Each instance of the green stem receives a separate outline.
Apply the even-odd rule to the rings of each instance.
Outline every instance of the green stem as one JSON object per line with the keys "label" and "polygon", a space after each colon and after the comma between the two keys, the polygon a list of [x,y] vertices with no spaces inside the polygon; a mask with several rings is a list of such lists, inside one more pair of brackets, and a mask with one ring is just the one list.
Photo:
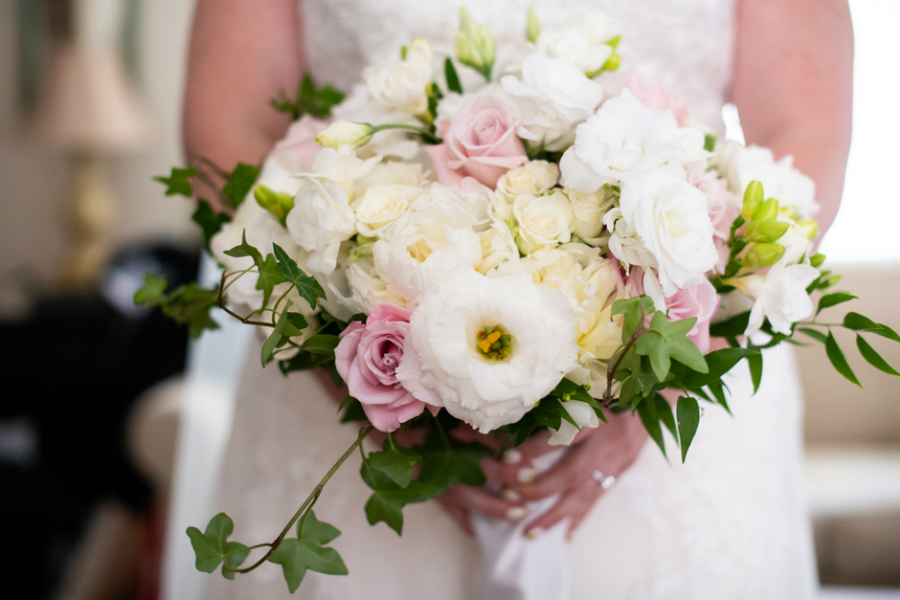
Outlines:
{"label": "green stem", "polygon": [[391,432],[387,432],[387,438],[389,442],[391,449],[396,450],[396,448],[392,433]]}
{"label": "green stem", "polygon": [[[277,314],[278,307],[290,291],[294,288],[294,284],[290,284],[286,291],[280,296],[275,305],[273,311]],[[275,318],[275,314],[273,314],[273,322]]]}
{"label": "green stem", "polygon": [[399,124],[384,124],[384,125],[373,126],[372,135],[373,135],[379,131],[391,129],[400,129],[412,131],[422,136],[423,138],[436,144],[441,143],[443,140],[437,137],[429,131],[423,128],[411,125]]}
{"label": "green stem", "polygon": [[644,331],[641,325],[645,317],[642,312],[641,322],[635,330],[630,339],[619,356],[615,363],[610,363],[607,374],[607,389],[603,399],[609,403],[612,399],[612,390],[611,392],[613,378],[625,356],[640,336]]}
{"label": "green stem", "polygon": [[247,573],[259,567],[274,553],[299,518],[304,517],[306,512],[313,507],[322,492],[323,488],[334,474],[343,464],[362,442],[369,433],[375,429],[372,425],[365,425],[360,431],[356,440],[345,452],[327,473],[293,516],[279,535],[272,543],[253,546],[253,548],[269,545],[269,551],[255,563],[249,567],[238,569],[227,569],[236,573]]}
{"label": "green stem", "polygon": [[436,415],[433,415],[433,419],[437,430],[442,440],[445,449],[449,452],[451,449],[450,443],[445,431],[439,419]]}
{"label": "green stem", "polygon": [[225,553],[224,556],[230,556],[262,547],[271,546],[271,543],[261,543],[242,549],[243,550],[238,550],[231,552]]}
{"label": "green stem", "polygon": [[244,324],[257,325],[271,327],[272,324],[259,321],[253,321],[249,320],[249,315],[246,317],[242,317],[228,308],[225,304],[224,295],[225,282],[227,274],[224,270],[219,284],[218,301],[218,305],[224,312],[237,319]]}

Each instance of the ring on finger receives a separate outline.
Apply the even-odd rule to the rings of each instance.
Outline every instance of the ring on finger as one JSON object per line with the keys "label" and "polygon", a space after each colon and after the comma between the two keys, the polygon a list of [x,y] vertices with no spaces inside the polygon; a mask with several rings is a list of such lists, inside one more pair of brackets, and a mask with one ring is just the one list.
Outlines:
{"label": "ring on finger", "polygon": [[595,470],[591,475],[595,482],[604,490],[608,490],[615,485],[616,481],[615,477],[611,475],[607,476],[600,470]]}

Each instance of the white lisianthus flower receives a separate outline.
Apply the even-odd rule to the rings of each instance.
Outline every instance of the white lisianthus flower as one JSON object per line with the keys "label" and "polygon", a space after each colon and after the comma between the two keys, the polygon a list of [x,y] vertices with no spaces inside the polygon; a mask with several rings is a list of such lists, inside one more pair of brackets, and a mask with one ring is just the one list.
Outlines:
{"label": "white lisianthus flower", "polygon": [[801,219],[810,219],[818,212],[819,206],[815,200],[815,184],[810,178],[793,167],[793,157],[788,155],[776,161],[770,149],[753,145],[745,147],[732,140],[718,144],[713,162],[719,172],[728,182],[729,190],[734,194],[736,199],[741,199],[747,186],[753,180],[759,181],[763,186],[766,196],[777,199],[781,208],[791,208]]}
{"label": "white lisianthus flower", "polygon": [[422,296],[412,317],[397,378],[416,398],[434,406],[443,406],[449,413],[485,433],[518,420],[557,385],[567,373],[577,366],[577,347],[574,340],[574,321],[571,306],[563,295],[548,286],[535,285],[526,273],[488,279],[469,268],[461,268],[447,275],[436,289]]}
{"label": "white lisianthus flower", "polygon": [[506,91],[517,99],[521,108],[523,120],[518,132],[520,137],[530,142],[533,147],[542,146],[549,151],[559,151],[565,149],[572,142],[575,126],[587,119],[601,102],[603,95],[601,86],[588,78],[579,69],[564,61],[534,53],[529,55],[523,60],[521,79],[511,75],[501,78],[501,84]]}
{"label": "white lisianthus flower", "polygon": [[569,242],[571,235],[570,229],[573,216],[568,199],[561,191],[555,191],[543,196],[522,195],[517,198],[513,204],[513,214],[518,224],[518,234],[516,238],[517,245],[523,254],[528,254],[549,245],[553,246]]}
{"label": "white lisianthus flower", "polygon": [[490,275],[502,269],[503,273],[508,273],[517,271],[520,256],[515,240],[506,223],[501,220],[495,218],[487,229],[478,233],[481,249],[482,257],[480,261],[474,265],[475,270],[484,275]]}
{"label": "white lisianthus flower", "polygon": [[344,145],[349,145],[355,148],[363,145],[371,140],[373,132],[373,126],[367,123],[362,123],[345,120],[338,120],[333,123],[316,137],[316,142],[324,147],[338,148]]}
{"label": "white lisianthus flower", "polygon": [[609,187],[605,186],[594,192],[588,193],[568,187],[563,187],[563,192],[568,198],[574,215],[572,226],[573,232],[587,242],[597,245],[604,228],[603,217],[615,204],[616,195]]}
{"label": "white lisianthus flower", "polygon": [[383,238],[387,229],[408,211],[411,204],[421,197],[423,192],[420,188],[401,185],[382,185],[370,187],[360,199],[353,206],[356,217],[356,229],[362,236]]}
{"label": "white lisianthus flower", "polygon": [[814,309],[812,301],[806,289],[819,275],[819,271],[811,266],[805,264],[787,265],[787,253],[764,275],[754,275],[728,280],[740,292],[754,301],[745,335],[750,336],[758,332],[767,317],[775,333],[790,334],[792,325],[811,315]]}
{"label": "white lisianthus flower", "polygon": [[393,287],[378,276],[371,256],[365,256],[349,262],[346,268],[346,277],[353,300],[362,308],[361,312],[369,314],[379,305],[386,304],[407,308],[408,304],[393,288]]}
{"label": "white lisianthus flower", "polygon": [[342,189],[351,201],[355,198],[355,184],[356,180],[370,173],[380,161],[381,157],[375,157],[365,160],[358,158],[350,146],[343,146],[339,149],[323,148],[318,154],[312,165],[311,172],[313,176],[330,180]]}
{"label": "white lisianthus flower", "polygon": [[341,243],[356,234],[356,218],[349,205],[349,198],[346,191],[330,180],[321,181],[314,177],[309,177],[296,195],[294,208],[288,215],[286,220],[287,228],[295,242],[310,253],[307,268],[315,274],[329,275],[336,268],[337,258]]}
{"label": "white lisianthus flower", "polygon": [[605,14],[595,11],[589,11],[572,18],[568,26],[560,29],[541,31],[536,43],[539,52],[549,57],[560,59],[576,67],[590,77],[599,72],[612,54],[614,50],[607,42],[614,37],[609,21]]}
{"label": "white lisianthus flower", "polygon": [[685,172],[678,165],[668,165],[644,174],[635,175],[622,184],[619,210],[611,211],[604,217],[611,231],[610,248],[615,256],[628,264],[657,269],[660,283],[667,297],[682,289],[701,283],[705,272],[713,268],[718,260],[718,254],[713,241],[713,227],[708,213],[706,196],[687,182]]}
{"label": "white lisianthus flower", "polygon": [[708,154],[703,150],[704,136],[699,129],[679,127],[671,112],[645,107],[626,87],[620,96],[610,99],[589,119],[577,128],[574,145],[566,151],[560,162],[560,169],[567,186],[588,193],[596,191],[605,184],[614,184],[636,173],[646,173],[675,160],[687,162],[705,159]]}
{"label": "white lisianthus flower", "polygon": [[[599,420],[594,410],[589,404],[579,401],[570,401],[564,403],[564,407],[569,414],[581,429],[588,428],[590,429],[595,428],[599,425]],[[547,443],[556,446],[566,446],[570,445],[579,431],[580,430],[564,419],[562,419],[559,430],[551,431],[551,436]]]}
{"label": "white lisianthus flower", "polygon": [[362,72],[371,96],[384,107],[401,111],[413,115],[425,115],[428,110],[428,89],[431,85],[433,69],[433,59],[431,51],[426,39],[418,39],[408,46],[405,59],[368,67]]}
{"label": "white lisianthus flower", "polygon": [[398,294],[408,301],[414,302],[419,295],[433,286],[448,273],[462,265],[471,267],[482,260],[480,239],[473,228],[480,221],[461,207],[452,191],[439,184],[433,184],[428,193],[417,201],[414,209],[403,216],[391,227],[386,238],[377,240],[373,247],[373,254],[378,275],[395,288]]}
{"label": "white lisianthus flower", "polygon": [[509,204],[513,203],[518,196],[525,195],[539,196],[554,186],[559,180],[559,170],[556,164],[541,160],[535,160],[510,170],[498,180],[496,188],[497,195]]}

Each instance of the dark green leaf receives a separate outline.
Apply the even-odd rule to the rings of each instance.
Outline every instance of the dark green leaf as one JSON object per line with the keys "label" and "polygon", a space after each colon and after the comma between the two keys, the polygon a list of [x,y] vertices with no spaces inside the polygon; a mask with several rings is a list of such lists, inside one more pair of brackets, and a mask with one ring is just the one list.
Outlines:
{"label": "dark green leaf", "polygon": [[285,327],[288,322],[288,309],[292,304],[291,300],[287,299],[284,310],[280,315],[269,336],[263,344],[261,352],[261,359],[263,368],[272,360],[275,349],[283,345],[285,341],[283,334]]}
{"label": "dark green leaf", "polygon": [[356,399],[349,396],[344,399],[352,398],[350,402],[347,404],[347,408],[340,420],[341,423],[346,423],[358,421],[367,421],[368,419],[361,403]]}
{"label": "dark green leaf", "polygon": [[757,392],[761,384],[763,369],[763,358],[761,352],[748,357],[748,364],[754,389],[754,394]]}
{"label": "dark green leaf", "polygon": [[273,254],[268,254],[264,260],[258,265],[258,278],[255,288],[264,292],[264,296],[262,304],[263,307],[268,306],[271,295],[275,286],[285,282],[284,275]]}
{"label": "dark green leaf", "polygon": [[660,383],[668,376],[671,358],[690,368],[701,373],[707,373],[709,369],[702,354],[696,346],[685,337],[696,321],[696,317],[677,321],[669,321],[663,311],[656,311],[651,321],[651,329],[641,335],[635,344],[635,349],[638,354],[649,358],[654,372]]}
{"label": "dark green leaf", "polygon": [[711,382],[719,379],[727,373],[743,358],[752,356],[760,352],[754,349],[736,347],[717,350],[706,354],[705,358],[709,371],[705,374],[690,370],[681,380],[687,388],[694,388],[706,386]]}
{"label": "dark green leaf", "polygon": [[190,178],[196,175],[196,168],[192,167],[182,169],[173,167],[169,177],[161,176],[153,177],[154,180],[162,183],[167,186],[165,196],[180,195],[189,198],[193,197],[193,192]]}
{"label": "dark green leaf", "polygon": [[417,481],[431,486],[440,491],[445,490],[457,483],[478,487],[486,484],[486,479],[480,467],[481,460],[490,455],[490,450],[484,445],[473,442],[447,450],[434,436],[430,436],[425,445],[414,446],[412,450],[418,453],[422,458],[422,463]]}
{"label": "dark green leaf", "polygon": [[537,406],[530,411],[535,420],[541,425],[553,430],[558,430],[561,425],[561,418],[559,415],[546,411],[542,410],[540,406]]}
{"label": "dark green leaf", "polygon": [[218,324],[211,318],[209,311],[218,304],[218,289],[200,289],[195,282],[181,286],[164,296],[152,295],[159,291],[159,280],[154,280],[149,289],[146,285],[142,297],[153,303],[147,306],[160,306],[163,314],[179,323],[188,326],[189,334],[193,337],[199,337],[204,329],[214,330],[219,328]]}
{"label": "dark green leaf", "polygon": [[195,554],[195,568],[200,571],[211,573],[225,560],[226,553],[231,551],[226,549],[227,539],[233,532],[234,525],[232,520],[226,513],[219,513],[211,519],[203,533],[195,527],[190,527],[186,530]]}
{"label": "dark green leaf", "polygon": [[343,101],[344,95],[329,85],[317,88],[311,75],[306,73],[298,87],[297,100],[292,100],[282,92],[278,98],[272,100],[271,104],[278,110],[290,114],[295,121],[305,114],[318,118],[325,118],[330,115],[332,107]]}
{"label": "dark green leaf", "polygon": [[402,509],[408,504],[426,501],[440,494],[444,490],[436,488],[432,485],[419,480],[413,481],[405,488],[401,487],[386,474],[379,470],[369,468],[365,462],[361,468],[361,475],[364,481],[374,492],[365,505],[366,517],[371,526],[383,521],[399,535],[402,535],[403,520]]}
{"label": "dark green leaf", "polygon": [[676,411],[681,441],[682,460],[684,463],[689,448],[696,433],[700,418],[700,413],[698,404],[695,398],[683,396],[678,399]]}
{"label": "dark green leaf", "polygon": [[231,200],[231,207],[236,208],[242,203],[253,187],[259,174],[259,167],[242,163],[239,163],[231,173],[228,181],[223,188],[222,195]]}
{"label": "dark green leaf", "polygon": [[749,323],[750,311],[739,314],[725,321],[714,323],[710,326],[710,335],[714,337],[734,337],[743,335],[747,328]]}
{"label": "dark green leaf", "polygon": [[820,298],[816,314],[817,315],[824,309],[858,298],[856,296],[846,292],[836,292],[830,294],[824,295]]}
{"label": "dark green leaf", "polygon": [[710,383],[707,387],[713,395],[718,403],[723,406],[728,413],[731,414],[730,408],[728,405],[725,393],[724,384],[720,381],[716,381]]}
{"label": "dark green leaf", "polygon": [[844,318],[843,323],[844,327],[857,331],[868,331],[895,341],[900,342],[900,336],[886,325],[876,323],[870,319],[858,313],[850,312]]}
{"label": "dark green leaf", "polygon": [[665,457],[667,458],[664,440],[656,407],[656,403],[651,398],[651,401],[640,402],[637,406],[637,410],[641,420],[647,432],[660,449]]}
{"label": "dark green leaf", "polygon": [[302,347],[303,351],[309,352],[315,354],[334,356],[334,350],[340,342],[339,336],[324,334],[318,334],[309,338],[304,342]]}
{"label": "dark green leaf", "polygon": [[826,353],[829,359],[837,371],[850,381],[855,384],[861,387],[861,385],[847,362],[843,353],[837,343],[831,332],[829,332],[826,342]]}
{"label": "dark green leaf", "polygon": [[860,352],[867,362],[876,368],[890,375],[900,376],[900,374],[887,363],[860,335],[857,335],[857,345]]}
{"label": "dark green leaf", "polygon": [[167,278],[148,272],[145,275],[145,282],[143,286],[137,290],[134,296],[134,303],[138,305],[144,305],[150,307],[154,307],[158,306],[164,302],[166,298],[165,292],[168,286]]}
{"label": "dark green leaf", "polygon": [[798,328],[798,330],[813,339],[824,344],[826,342],[827,336],[821,332],[817,330],[809,328]]}
{"label": "dark green leaf", "polygon": [[673,414],[671,405],[668,402],[660,393],[655,395],[656,410],[661,422],[663,423],[670,432],[677,444],[679,440],[679,435]]}
{"label": "dark green leaf", "polygon": [[317,355],[306,352],[299,352],[289,359],[279,361],[279,368],[284,375],[296,371],[303,371],[325,366],[329,363],[333,361],[333,358],[325,355]]}
{"label": "dark green leaf", "polygon": [[445,73],[448,90],[460,94],[464,93],[463,92],[457,73],[451,59],[448,57],[445,61]]}
{"label": "dark green leaf", "polygon": [[340,535],[340,531],[329,524],[318,521],[311,509],[298,523],[298,538],[286,538],[267,560],[270,562],[281,565],[290,593],[296,591],[308,570],[330,575],[347,575],[349,571],[337,551],[324,545]]}
{"label": "dark green leaf", "polygon": [[414,466],[419,463],[422,457],[410,451],[400,448],[392,448],[386,443],[384,450],[380,452],[373,452],[369,454],[369,462],[371,467],[382,472],[401,487],[406,488],[411,482]]}
{"label": "dark green leaf", "polygon": [[530,412],[524,415],[517,424],[515,435],[515,446],[519,446],[527,440],[537,425],[537,422]]}
{"label": "dark green leaf", "polygon": [[216,213],[207,201],[200,199],[196,209],[190,218],[201,228],[203,235],[205,248],[209,249],[209,243],[213,236],[221,230],[222,225],[231,221],[231,217],[225,212]]}
{"label": "dark green leaf", "polygon": [[309,276],[302,272],[296,262],[277,244],[273,243],[273,250],[276,258],[283,272],[286,281],[293,284],[296,288],[298,292],[309,304],[315,310],[318,298],[326,298],[325,292],[319,283],[313,277]]}
{"label": "dark green leaf", "polygon": [[259,268],[263,261],[261,253],[254,247],[246,242],[246,230],[244,230],[242,234],[242,243],[235,247],[225,251],[225,254],[234,257],[242,257],[247,256],[251,257],[255,265]]}

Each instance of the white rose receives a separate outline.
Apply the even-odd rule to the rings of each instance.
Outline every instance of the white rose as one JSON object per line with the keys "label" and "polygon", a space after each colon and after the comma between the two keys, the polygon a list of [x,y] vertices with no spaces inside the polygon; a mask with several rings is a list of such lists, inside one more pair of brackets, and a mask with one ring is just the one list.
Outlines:
{"label": "white rose", "polygon": [[490,226],[485,230],[478,233],[479,240],[481,244],[482,259],[474,265],[475,270],[484,275],[490,275],[502,269],[504,273],[517,271],[520,255],[514,239],[506,223],[498,219],[493,219]]}
{"label": "white rose", "polygon": [[745,335],[751,336],[760,330],[767,317],[773,330],[778,333],[790,334],[792,325],[811,315],[813,311],[813,304],[806,289],[819,275],[819,271],[809,265],[801,264],[787,266],[787,253],[776,264],[771,267],[765,276],[755,275],[729,280],[740,292],[754,301]]}
{"label": "white rose", "polygon": [[596,428],[599,424],[599,420],[594,410],[589,404],[579,401],[571,401],[564,403],[564,407],[574,421],[578,424],[578,429],[573,425],[564,419],[561,420],[560,429],[553,431],[551,429],[551,436],[547,443],[556,446],[560,445],[567,446],[571,444],[580,428]]}
{"label": "white rose", "polygon": [[401,185],[383,185],[370,187],[365,194],[354,206],[356,218],[356,229],[362,236],[383,238],[386,230],[397,220],[407,212],[411,204],[424,193],[420,188]]}
{"label": "white rose", "polygon": [[588,193],[564,186],[563,191],[568,198],[574,215],[572,227],[574,232],[585,241],[597,246],[604,228],[603,217],[613,207],[617,196],[609,187],[605,186],[594,192]]}
{"label": "white rose", "polygon": [[549,58],[537,53],[527,55],[523,62],[521,80],[512,75],[501,78],[501,84],[506,91],[517,98],[522,111],[523,121],[517,132],[520,137],[531,142],[531,146],[541,146],[550,151],[564,150],[572,141],[574,127],[592,114],[602,99],[603,91],[600,85],[590,80],[577,68],[559,59]]}
{"label": "white rose", "polygon": [[498,180],[496,190],[497,195],[511,205],[519,195],[526,195],[538,196],[555,186],[559,178],[559,170],[556,164],[541,160],[529,162],[522,166],[511,169]]}
{"label": "white rose", "polygon": [[295,198],[295,206],[287,216],[286,223],[291,236],[298,245],[311,253],[306,266],[311,272],[328,276],[335,268],[341,243],[356,234],[356,217],[350,208],[348,194],[334,182],[329,180],[321,181],[315,178],[307,178]]}
{"label": "white rose", "polygon": [[[547,286],[535,285],[525,273],[495,278],[484,277],[470,268],[461,268],[447,275],[433,292],[424,295],[412,316],[397,377],[417,398],[432,405],[445,407],[449,413],[485,433],[517,421],[556,386],[568,372],[577,366],[577,347],[574,340],[574,321],[570,304],[559,292]],[[497,326],[504,337],[501,350],[485,352],[479,344],[487,341],[483,337]]]}
{"label": "white rose", "polygon": [[549,245],[555,245],[568,242],[571,237],[570,228],[573,216],[568,199],[561,191],[554,191],[547,195],[537,197],[529,195],[518,196],[513,205],[513,214],[518,224],[518,235],[516,239],[518,245],[523,254],[528,254]]}
{"label": "white rose", "polygon": [[[658,269],[659,281],[667,297],[682,289],[703,282],[704,273],[716,266],[718,255],[713,240],[713,227],[708,213],[706,196],[687,182],[685,172],[676,165],[668,165],[644,174],[635,175],[622,184],[619,210],[608,212],[605,219],[611,228],[610,249],[615,256],[629,264]],[[615,218],[620,213],[621,219]]]}
{"label": "white rose", "polygon": [[693,128],[679,127],[670,111],[662,111],[646,107],[628,89],[623,89],[621,95],[609,100],[583,124],[577,127],[574,145],[566,151],[560,162],[560,169],[567,186],[589,193],[596,191],[605,184],[615,184],[633,174],[649,172],[671,161],[678,160],[688,162],[706,158],[707,154],[703,149],[704,139],[702,132]]}
{"label": "white rose", "polygon": [[344,146],[338,149],[330,148],[324,148],[318,153],[310,171],[316,176],[327,179],[333,182],[343,190],[351,201],[355,198],[355,184],[356,180],[370,173],[380,161],[380,156],[365,160],[358,158],[350,146]]}
{"label": "white rose", "polygon": [[606,43],[614,37],[607,16],[594,10],[573,17],[566,28],[542,31],[537,40],[538,51],[549,57],[561,59],[577,68],[589,77],[599,72],[613,52],[613,48]]}
{"label": "white rose", "polygon": [[378,305],[387,304],[408,308],[408,304],[393,288],[393,287],[378,276],[371,256],[359,258],[349,263],[346,268],[346,276],[353,300],[361,307],[361,311],[369,315]]}
{"label": "white rose", "polygon": [[433,62],[431,50],[426,40],[417,38],[408,48],[404,59],[368,67],[362,72],[371,96],[380,104],[389,109],[395,109],[413,115],[425,115],[428,110],[428,89],[432,82]]}
{"label": "white rose", "polygon": [[415,207],[394,224],[387,238],[376,241],[373,247],[373,254],[378,275],[396,289],[398,294],[408,301],[415,302],[418,295],[433,286],[445,275],[461,265],[472,266],[481,262],[481,245],[478,235],[473,228],[479,221],[468,212],[459,206],[453,191],[438,184],[433,184],[428,193],[418,200]]}
{"label": "white rose", "polygon": [[801,219],[810,219],[818,212],[819,206],[815,201],[815,184],[811,179],[793,167],[793,156],[787,155],[776,162],[770,149],[753,145],[745,147],[734,141],[727,141],[717,146],[714,163],[721,174],[728,181],[729,189],[737,199],[741,199],[747,186],[753,180],[759,181],[763,186],[766,197],[776,198],[782,208],[791,207]]}

